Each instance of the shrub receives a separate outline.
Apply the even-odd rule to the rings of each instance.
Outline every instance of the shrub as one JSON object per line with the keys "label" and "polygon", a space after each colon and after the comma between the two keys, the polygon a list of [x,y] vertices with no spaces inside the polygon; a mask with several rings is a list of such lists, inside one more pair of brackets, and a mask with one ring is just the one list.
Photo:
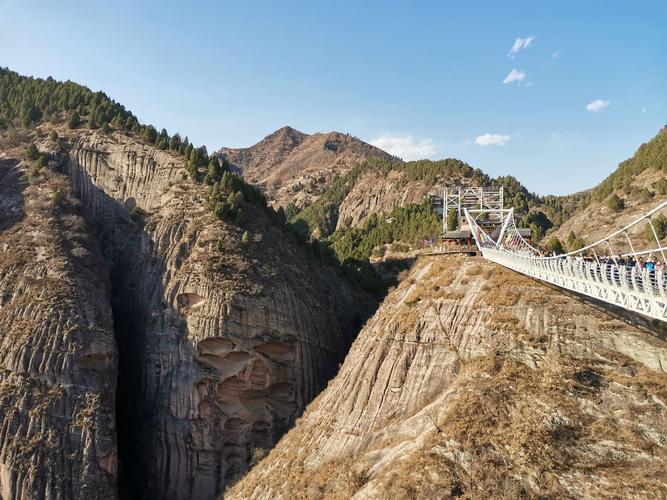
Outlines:
{"label": "shrub", "polygon": [[568,236],[566,240],[567,251],[573,251],[578,250],[586,246],[586,243],[584,239],[576,236],[576,235],[572,230]]}
{"label": "shrub", "polygon": [[447,216],[447,230],[450,231],[455,231],[458,229],[459,225],[459,219],[457,210],[451,208]]}
{"label": "shrub", "polygon": [[62,204],[65,198],[64,194],[61,190],[57,190],[54,194],[52,201],[53,206],[57,208],[58,207]]}
{"label": "shrub", "polygon": [[247,244],[249,241],[249,235],[247,229],[243,234],[241,240],[241,241],[243,244]]}
{"label": "shrub", "polygon": [[28,146],[27,151],[27,156],[29,160],[37,160],[39,157],[39,151],[34,143],[32,143]]}
{"label": "shrub", "polygon": [[[667,217],[660,214],[651,218],[651,221],[656,234],[659,240],[661,240],[667,236]],[[651,241],[655,240],[655,236],[652,229],[650,224],[646,223],[644,230],[644,235],[647,240]]]}
{"label": "shrub", "polygon": [[609,198],[607,202],[607,206],[612,210],[616,212],[620,212],[625,206],[624,200],[621,198],[616,194],[612,194]]}
{"label": "shrub", "polygon": [[50,140],[53,142],[57,142],[59,138],[59,136],[56,130],[52,130],[52,131],[49,136]]}
{"label": "shrub", "polygon": [[656,192],[660,194],[660,195],[664,195],[667,194],[667,179],[663,177],[656,182],[655,187]]}
{"label": "shrub", "polygon": [[38,169],[39,167],[40,169],[48,166],[48,162],[47,158],[43,155],[41,155],[38,160],[37,165]]}
{"label": "shrub", "polygon": [[560,240],[556,237],[555,236],[550,238],[546,245],[549,250],[549,251],[553,252],[557,254],[561,254],[564,253],[564,249],[562,244]]}

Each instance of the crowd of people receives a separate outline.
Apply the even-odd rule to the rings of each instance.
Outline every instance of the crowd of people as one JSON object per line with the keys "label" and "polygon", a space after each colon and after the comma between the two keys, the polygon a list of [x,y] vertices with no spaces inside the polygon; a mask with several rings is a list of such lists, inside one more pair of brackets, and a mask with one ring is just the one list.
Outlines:
{"label": "crowd of people", "polygon": [[620,255],[605,255],[599,256],[587,253],[578,255],[565,257],[566,260],[572,260],[581,264],[580,271],[599,281],[605,277],[618,285],[624,284],[631,288],[645,290],[649,288],[657,289],[667,289],[667,268],[663,261],[650,254],[646,256]]}
{"label": "crowd of people", "polygon": [[640,256],[636,258],[632,255],[623,256],[621,255],[614,256],[604,255],[596,258],[595,256],[586,255],[577,257],[588,262],[596,262],[604,264],[628,267],[632,268],[637,267],[651,271],[661,271],[665,268],[665,264],[660,260],[655,257],[650,255],[646,258]]}

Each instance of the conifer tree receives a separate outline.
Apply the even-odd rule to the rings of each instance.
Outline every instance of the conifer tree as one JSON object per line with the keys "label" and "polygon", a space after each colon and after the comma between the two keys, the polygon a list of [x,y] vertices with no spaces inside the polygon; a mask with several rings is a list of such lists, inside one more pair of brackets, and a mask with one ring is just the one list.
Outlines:
{"label": "conifer tree", "polygon": [[223,174],[223,170],[217,157],[216,156],[212,156],[209,162],[207,180],[205,181],[209,184],[212,184],[218,182],[222,179]]}
{"label": "conifer tree", "polygon": [[39,156],[39,152],[35,144],[33,143],[32,143],[28,146],[27,151],[27,155],[28,159],[32,160],[36,160]]}
{"label": "conifer tree", "polygon": [[69,116],[68,121],[68,128],[73,129],[77,128],[80,125],[81,121],[80,115],[78,111],[74,110]]}
{"label": "conifer tree", "polygon": [[175,133],[171,138],[171,139],[169,143],[169,149],[173,151],[178,151],[180,147],[181,143],[181,139],[179,134]]}

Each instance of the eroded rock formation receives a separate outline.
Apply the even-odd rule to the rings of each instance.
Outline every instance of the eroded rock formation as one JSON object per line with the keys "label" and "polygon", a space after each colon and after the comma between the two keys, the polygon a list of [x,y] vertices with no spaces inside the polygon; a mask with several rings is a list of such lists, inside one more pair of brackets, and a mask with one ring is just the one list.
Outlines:
{"label": "eroded rock formation", "polygon": [[667,342],[600,309],[507,270],[476,259],[421,259],[408,277],[390,294],[357,338],[338,375],[310,406],[298,423],[257,467],[228,492],[225,498],[440,498],[454,496],[469,498],[571,497],[586,498],[655,498],[667,495],[667,481],[664,473],[667,456]]}
{"label": "eroded rock formation", "polygon": [[64,179],[54,176],[50,181],[28,185],[24,166],[17,161],[0,160],[0,497],[5,498],[110,498],[116,497],[117,457],[114,410],[117,359],[109,294],[108,272],[99,247],[88,231],[82,217],[63,195],[66,190]]}
{"label": "eroded rock formation", "polygon": [[[144,145],[141,140],[117,133],[58,130],[65,150],[46,139],[46,131],[36,130],[34,140],[52,159],[51,169],[26,186],[24,165],[19,174],[9,175],[3,162],[0,189],[24,189],[12,212],[0,221],[0,247],[10,251],[0,265],[0,324],[5,335],[5,377],[10,387],[2,416],[3,433],[0,487],[14,496],[40,496],[38,489],[92,487],[98,496],[113,498],[117,480],[121,496],[155,498],[215,498],[228,482],[244,472],[255,455],[260,456],[292,425],[296,417],[333,375],[372,304],[367,298],[295,244],[293,237],[275,225],[259,207],[246,205],[244,228],[218,221],[207,208],[207,187],[195,184],[185,174],[182,157]],[[27,378],[45,393],[39,401],[23,401],[39,394],[21,378]],[[78,476],[64,487],[44,476],[48,472],[65,480]],[[49,204],[44,194],[59,191],[57,204]],[[75,206],[72,218],[63,215],[70,204]],[[25,447],[40,437],[36,452]],[[50,304],[34,303],[44,295]],[[242,242],[242,232],[248,231],[249,242]],[[78,496],[63,490],[64,498]],[[68,441],[58,450],[58,439]],[[30,212],[35,204],[42,212]]]}

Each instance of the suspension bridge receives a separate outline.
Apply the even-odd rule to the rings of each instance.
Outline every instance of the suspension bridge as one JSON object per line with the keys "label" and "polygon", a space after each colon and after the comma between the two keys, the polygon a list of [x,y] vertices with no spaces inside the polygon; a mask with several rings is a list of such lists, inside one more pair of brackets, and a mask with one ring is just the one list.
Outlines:
{"label": "suspension bridge", "polygon": [[[479,252],[486,259],[523,274],[580,294],[662,321],[667,321],[667,250],[660,238],[662,231],[656,230],[655,219],[659,214],[667,211],[667,200],[624,227],[585,247],[560,255],[546,255],[524,238],[520,229],[515,224],[514,209],[505,209],[501,206],[485,207],[481,204],[476,208],[458,205],[459,212],[463,214]],[[480,221],[480,216],[490,211],[502,221],[492,231]],[[649,261],[650,265],[641,266],[643,261]]]}

